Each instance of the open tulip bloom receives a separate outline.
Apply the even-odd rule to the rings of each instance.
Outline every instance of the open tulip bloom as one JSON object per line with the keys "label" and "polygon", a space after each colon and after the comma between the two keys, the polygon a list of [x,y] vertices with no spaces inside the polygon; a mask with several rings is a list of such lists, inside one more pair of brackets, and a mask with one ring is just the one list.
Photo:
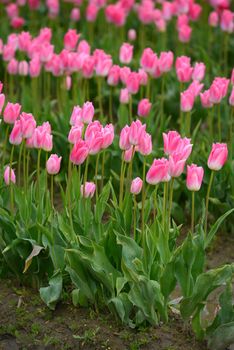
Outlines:
{"label": "open tulip bloom", "polygon": [[[42,8],[39,1],[19,1],[13,3],[1,2],[3,38],[0,37],[1,72],[0,93],[0,154],[1,172],[0,195],[0,272],[10,270],[23,282],[35,284],[36,278],[42,300],[53,310],[64,295],[63,288],[71,294],[74,305],[101,307],[105,305],[126,325],[133,327],[166,323],[173,312],[178,313],[186,322],[190,320],[193,331],[199,339],[206,339],[209,349],[221,349],[219,342],[221,337],[226,349],[234,339],[232,283],[234,275],[233,264],[227,264],[208,270],[205,263],[207,250],[213,243],[216,233],[225,219],[228,233],[233,230],[234,192],[233,178],[234,90],[233,47],[234,14],[229,0],[210,0],[202,6],[197,0],[191,1],[178,0],[166,1],[143,0],[139,1],[74,1],[70,2],[46,1]],[[213,318],[203,320],[208,299],[215,288],[220,295],[218,308]]]}

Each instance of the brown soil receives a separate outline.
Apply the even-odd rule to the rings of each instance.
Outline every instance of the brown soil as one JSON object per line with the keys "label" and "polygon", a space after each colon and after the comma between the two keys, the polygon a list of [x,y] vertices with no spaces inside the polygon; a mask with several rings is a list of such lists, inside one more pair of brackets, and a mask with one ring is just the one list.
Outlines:
{"label": "brown soil", "polygon": [[[205,343],[197,342],[191,330],[181,319],[174,315],[170,317],[170,322],[166,325],[163,324],[158,327],[134,330],[122,326],[118,321],[114,320],[112,315],[106,310],[100,311],[98,315],[92,309],[74,308],[69,300],[63,302],[58,305],[55,311],[50,311],[39,298],[38,293],[30,289],[17,285],[16,281],[6,281],[2,280],[0,286],[0,350],[8,350],[29,349],[33,350],[56,349],[72,349],[97,350],[101,349],[110,350],[192,350],[207,350]],[[234,260],[234,253],[233,249],[234,237],[220,236],[216,241],[212,250],[209,252],[208,263],[209,268],[211,268]],[[214,304],[213,299],[210,303]]]}

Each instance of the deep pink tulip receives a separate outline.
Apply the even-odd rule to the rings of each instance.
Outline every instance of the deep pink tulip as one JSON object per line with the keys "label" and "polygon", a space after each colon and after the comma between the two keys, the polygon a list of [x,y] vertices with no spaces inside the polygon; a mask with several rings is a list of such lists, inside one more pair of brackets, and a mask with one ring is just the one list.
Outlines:
{"label": "deep pink tulip", "polygon": [[149,115],[151,108],[152,105],[147,98],[146,98],[139,101],[138,106],[138,116],[143,117],[147,117]]}
{"label": "deep pink tulip", "polygon": [[114,138],[114,126],[111,124],[109,124],[102,128],[102,132],[101,130],[103,136],[102,149],[105,149],[109,147],[113,142]]}
{"label": "deep pink tulip", "polygon": [[16,120],[19,116],[21,108],[21,105],[17,103],[12,103],[8,102],[4,110],[3,115],[4,122],[10,124],[14,124]]}
{"label": "deep pink tulip", "polygon": [[213,143],[211,152],[208,159],[208,167],[212,170],[218,171],[219,170],[222,168],[227,160],[228,156],[228,151],[227,144],[223,143]]}
{"label": "deep pink tulip", "polygon": [[200,190],[204,174],[204,169],[200,166],[195,165],[197,164],[187,165],[187,172],[186,185],[189,191],[198,191]]}
{"label": "deep pink tulip", "polygon": [[108,78],[107,79],[108,85],[113,86],[114,86],[118,85],[120,77],[120,67],[117,65],[113,65],[110,69],[108,74]]}
{"label": "deep pink tulip", "polygon": [[36,57],[32,59],[29,64],[29,73],[30,77],[38,77],[40,75],[41,71],[41,63],[38,57]]}
{"label": "deep pink tulip", "polygon": [[22,136],[21,125],[20,120],[16,120],[15,122],[12,130],[9,137],[9,142],[14,145],[19,145],[22,141]]}
{"label": "deep pink tulip", "polygon": [[195,96],[193,97],[197,97],[200,93],[202,90],[204,86],[204,84],[203,83],[199,83],[199,81],[195,80],[189,85],[188,89],[187,87],[187,91],[188,91],[193,95]]}
{"label": "deep pink tulip", "polygon": [[123,150],[128,150],[131,146],[129,138],[130,128],[127,124],[125,127],[123,127],[120,133],[119,144],[120,149]]}
{"label": "deep pink tulip", "polygon": [[141,123],[141,121],[139,120],[132,122],[130,127],[129,134],[129,140],[131,145],[135,146],[139,144],[140,142],[141,137],[143,137],[145,133],[146,125]]}
{"label": "deep pink tulip", "polygon": [[123,84],[126,84],[128,78],[131,72],[131,69],[129,67],[125,66],[124,67],[120,67],[120,79]]}
{"label": "deep pink tulip", "polygon": [[80,34],[77,34],[76,30],[74,29],[69,29],[65,35],[64,38],[64,45],[65,49],[70,50],[75,50],[76,46],[80,36]]}
{"label": "deep pink tulip", "polygon": [[88,125],[85,132],[85,140],[87,140],[93,137],[93,134],[96,134],[101,133],[102,130],[102,126],[100,122],[96,120],[94,121],[89,124]]}
{"label": "deep pink tulip", "polygon": [[190,41],[192,32],[192,28],[188,25],[184,25],[179,28],[178,37],[179,35],[179,40],[184,43],[188,43]]}
{"label": "deep pink tulip", "polygon": [[137,195],[141,192],[143,183],[142,179],[140,177],[136,177],[138,178],[133,179],[131,185],[130,191],[132,194]]}
{"label": "deep pink tulip", "polygon": [[193,144],[191,144],[191,139],[185,137],[181,139],[176,149],[176,153],[180,154],[181,159],[185,159],[187,160],[190,155],[192,151]]}
{"label": "deep pink tulip", "polygon": [[49,158],[46,163],[46,167],[48,174],[53,175],[58,174],[60,170],[61,161],[62,157],[58,157],[58,155],[56,154],[51,154]]}
{"label": "deep pink tulip", "polygon": [[171,178],[170,174],[169,173],[169,162],[166,158],[162,158],[160,159],[154,159],[153,163],[147,173],[146,177],[146,181],[150,184],[155,185],[161,182],[169,182]]}
{"label": "deep pink tulip", "polygon": [[177,149],[181,141],[181,137],[179,133],[176,131],[170,131],[167,133],[163,133],[164,150],[165,154],[170,155],[178,151],[177,150]]}
{"label": "deep pink tulip", "polygon": [[90,2],[86,8],[86,20],[89,22],[95,22],[98,14],[98,10],[99,10],[95,3],[94,2],[92,3]]}
{"label": "deep pink tulip", "polygon": [[11,182],[15,184],[16,182],[16,177],[13,169],[10,169],[10,166],[8,166],[5,168],[4,175],[4,181],[6,185],[10,185]]}
{"label": "deep pink tulip", "polygon": [[9,62],[7,66],[7,70],[9,74],[14,75],[16,75],[18,72],[18,61],[14,58],[12,58]]}
{"label": "deep pink tulip", "polygon": [[134,72],[131,72],[128,77],[126,83],[126,87],[128,90],[130,94],[135,94],[139,91],[139,87],[140,83],[139,82],[139,78],[138,73]]}
{"label": "deep pink tulip", "polygon": [[194,94],[188,90],[186,90],[180,94],[180,109],[184,112],[188,112],[192,110],[194,104],[195,98]]}
{"label": "deep pink tulip", "polygon": [[148,81],[148,76],[146,72],[145,73],[144,69],[140,68],[138,71],[138,73],[140,85],[145,86],[147,85]]}
{"label": "deep pink tulip", "polygon": [[92,133],[88,139],[87,138],[86,142],[89,148],[89,153],[90,155],[94,155],[101,151],[103,142],[103,136],[101,132],[95,132],[97,133]]}
{"label": "deep pink tulip", "polygon": [[132,61],[133,53],[133,45],[131,45],[128,43],[123,43],[121,47],[120,46],[119,58],[120,62],[124,64],[128,64]]}
{"label": "deep pink tulip", "polygon": [[164,73],[165,72],[169,72],[172,68],[174,57],[174,56],[173,52],[169,51],[170,52],[162,52],[160,55],[158,63],[160,71]]}
{"label": "deep pink tulip", "polygon": [[224,10],[221,15],[220,24],[222,30],[229,33],[232,33],[234,29],[234,15],[232,11],[228,10]]}
{"label": "deep pink tulip", "polygon": [[86,182],[84,186],[83,183],[80,188],[81,197],[88,198],[92,198],[94,195],[96,189],[96,185],[92,182]]}
{"label": "deep pink tulip", "polygon": [[155,54],[151,48],[147,48],[143,51],[140,62],[141,66],[146,72],[151,73],[152,73],[153,69],[154,69],[155,63],[157,59],[157,55]]}
{"label": "deep pink tulip", "polygon": [[73,148],[70,155],[70,159],[73,164],[77,165],[81,165],[86,159],[89,153],[89,148],[87,144],[84,140],[80,139],[73,147]]}
{"label": "deep pink tulip", "polygon": [[28,138],[32,137],[33,134],[36,127],[36,122],[33,115],[31,113],[27,113],[23,112],[20,115],[20,119],[22,136],[24,139],[28,139]]}

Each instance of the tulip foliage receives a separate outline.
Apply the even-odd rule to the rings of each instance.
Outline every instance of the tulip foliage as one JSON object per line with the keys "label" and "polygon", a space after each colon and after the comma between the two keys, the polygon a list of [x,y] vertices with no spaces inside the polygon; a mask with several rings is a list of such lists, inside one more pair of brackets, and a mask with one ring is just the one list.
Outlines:
{"label": "tulip foliage", "polygon": [[[156,325],[168,321],[172,313],[179,313],[185,321],[189,320],[197,337],[208,341],[209,348],[214,349],[221,340],[227,347],[234,339],[234,312],[232,284],[234,273],[234,264],[228,264],[207,270],[207,254],[221,225],[231,231],[234,210],[233,153],[234,71],[230,64],[233,54],[228,45],[234,29],[233,13],[229,8],[229,0],[223,6],[212,0],[203,7],[195,1],[164,1],[155,3],[150,1],[119,1],[114,2],[98,1],[62,3],[47,1],[43,9],[34,1],[30,1],[24,10],[24,1],[3,5],[6,15],[3,37],[0,41],[1,67],[5,77],[0,85],[1,140],[0,219],[0,277],[15,275],[20,281],[29,283],[38,289],[42,299],[50,309],[54,310],[58,301],[63,299],[63,289],[70,290],[74,306],[93,306],[96,311],[104,305],[125,324],[133,328],[142,325]],[[206,16],[209,52],[200,60],[197,50],[189,50],[188,44],[199,37],[193,22],[201,20],[201,14]],[[219,306],[212,320],[205,317],[206,306],[213,291],[219,294]],[[216,68],[211,65],[219,55],[215,50],[214,40],[218,34],[225,39],[224,55]],[[50,27],[38,27],[38,23],[24,20],[32,15],[39,16],[40,11],[48,13]],[[70,20],[70,28],[59,22],[60,5]],[[147,39],[152,28],[158,36],[159,46]],[[81,33],[75,28],[82,23],[85,30]],[[125,33],[126,21],[134,25]],[[108,24],[109,33],[104,33],[105,20]],[[134,30],[135,23],[141,26],[142,31]],[[7,33],[10,28],[18,29],[17,33]],[[114,33],[116,38],[116,48],[112,41]],[[46,16],[42,20],[42,25],[47,25]],[[28,31],[20,30],[26,24]],[[215,59],[208,58],[212,51]],[[98,39],[94,40],[96,30]]]}

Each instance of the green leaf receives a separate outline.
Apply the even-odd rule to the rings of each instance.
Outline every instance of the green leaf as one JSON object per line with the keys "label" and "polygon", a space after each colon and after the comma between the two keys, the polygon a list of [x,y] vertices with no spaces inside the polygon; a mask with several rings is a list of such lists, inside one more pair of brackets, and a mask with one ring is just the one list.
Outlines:
{"label": "green leaf", "polygon": [[40,288],[40,295],[42,299],[50,309],[54,310],[57,302],[60,299],[62,291],[62,283],[63,281],[61,273],[59,269],[58,271],[54,273],[54,275],[50,278],[48,287],[44,287]]}
{"label": "green leaf", "polygon": [[223,324],[215,330],[212,334],[208,339],[208,348],[212,350],[220,350],[227,349],[230,345],[234,343],[234,321],[229,323]]}

